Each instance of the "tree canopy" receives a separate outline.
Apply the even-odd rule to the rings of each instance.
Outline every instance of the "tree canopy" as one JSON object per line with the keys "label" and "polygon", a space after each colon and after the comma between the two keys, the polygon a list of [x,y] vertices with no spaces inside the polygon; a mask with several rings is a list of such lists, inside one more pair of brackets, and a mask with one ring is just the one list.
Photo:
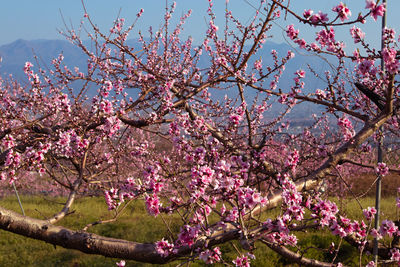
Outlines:
{"label": "tree canopy", "polygon": [[[175,3],[167,7],[163,25],[157,30],[149,29],[149,36],[139,33],[140,49],[129,46],[128,37],[142,16],[143,10],[139,11],[132,25],[126,25],[124,18],[116,18],[109,32],[101,32],[86,12],[78,28],[66,28],[62,34],[87,55],[87,69],[81,70],[64,64],[62,54],[53,60],[50,68],[41,67],[39,62],[27,62],[24,67],[27,82],[4,78],[0,79],[0,176],[5,190],[12,191],[7,185],[28,186],[40,184],[42,189],[69,196],[62,210],[47,220],[27,217],[0,207],[0,229],[87,253],[157,264],[178,260],[189,261],[199,259],[208,264],[225,261],[218,245],[237,240],[240,246],[236,260],[227,264],[247,267],[253,258],[254,242],[260,242],[291,261],[308,266],[341,266],[338,262],[323,262],[303,257],[304,247],[299,246],[297,233],[308,229],[326,230],[359,249],[361,255],[372,251],[374,236],[379,240],[378,253],[382,261],[400,262],[398,222],[384,219],[376,230],[372,224],[376,211],[373,207],[359,208],[364,220],[349,218],[327,194],[339,190],[337,184],[347,185],[362,171],[385,176],[390,172],[398,174],[398,144],[399,68],[398,40],[393,29],[386,28],[383,32],[383,50],[370,48],[359,25],[384,15],[385,4],[369,0],[358,15],[341,2],[328,11],[305,10],[303,14],[293,12],[288,1],[278,0],[260,1],[255,16],[246,22],[240,21],[229,10],[228,0],[225,15],[226,25],[217,25],[211,0],[206,14],[208,26],[201,44],[195,45],[192,39],[182,37],[186,19],[190,19],[191,11],[183,14],[177,24],[172,25]],[[90,232],[91,227],[108,221],[97,221],[77,231],[54,225],[70,213],[77,196],[102,195],[114,216],[110,221],[114,221],[133,202],[144,201],[149,216],[168,216],[176,213],[181,219],[180,231],[176,234],[166,226],[166,235],[154,242],[140,243],[96,235]],[[297,55],[293,50],[281,55],[273,49],[269,55],[259,55],[264,43],[274,37],[268,34],[276,21],[283,25],[288,15],[315,32],[315,40],[305,40],[296,25],[286,25],[285,33],[292,45],[301,52],[316,55],[329,61],[330,68],[322,71],[311,68],[299,69],[291,74],[290,86],[280,87],[286,64]],[[313,108],[308,123],[295,128],[291,124],[290,115],[300,105],[306,104]],[[384,137],[392,152],[390,161],[375,163],[376,143]],[[335,34],[345,26],[357,49],[349,52]],[[306,74],[324,81],[324,88],[315,88],[304,82]],[[269,217],[273,208],[279,208],[279,215]],[[351,187],[345,189],[351,197]],[[91,43],[83,41],[88,36]]]}

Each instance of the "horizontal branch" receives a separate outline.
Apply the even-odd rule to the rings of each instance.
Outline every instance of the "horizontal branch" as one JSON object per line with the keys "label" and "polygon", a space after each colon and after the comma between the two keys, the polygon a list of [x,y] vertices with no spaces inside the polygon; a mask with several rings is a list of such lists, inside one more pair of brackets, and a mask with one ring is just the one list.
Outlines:
{"label": "horizontal branch", "polygon": [[168,259],[162,257],[156,252],[155,245],[150,243],[138,243],[124,240],[105,237],[90,233],[81,231],[75,231],[59,226],[52,225],[48,221],[27,217],[1,207],[0,208],[0,229],[1,229],[31,238],[44,241],[48,243],[70,249],[75,249],[88,254],[96,254],[105,256],[137,261],[160,264],[168,261]]}

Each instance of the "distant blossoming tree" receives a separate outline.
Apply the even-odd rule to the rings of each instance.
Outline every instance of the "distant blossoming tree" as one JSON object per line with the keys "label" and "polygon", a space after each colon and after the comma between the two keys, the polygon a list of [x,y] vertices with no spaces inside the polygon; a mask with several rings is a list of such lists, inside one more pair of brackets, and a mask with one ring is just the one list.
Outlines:
{"label": "distant blossoming tree", "polygon": [[[376,20],[385,13],[385,7],[377,1],[367,0],[365,9],[357,16],[342,2],[326,13],[309,9],[298,15],[291,10],[289,2],[281,0],[260,1],[254,17],[246,24],[237,20],[226,5],[226,26],[216,25],[213,2],[209,0],[207,30],[201,44],[195,47],[191,38],[183,39],[181,33],[192,11],[185,13],[174,27],[170,24],[175,8],[173,3],[166,11],[163,26],[146,38],[139,34],[142,49],[136,50],[127,44],[128,35],[142,15],[141,9],[134,24],[126,27],[124,18],[117,18],[109,32],[101,32],[86,12],[80,30],[68,29],[63,34],[88,56],[87,70],[71,69],[63,64],[62,55],[52,61],[53,69],[46,71],[28,61],[23,69],[29,82],[26,86],[10,79],[0,79],[0,178],[3,184],[34,184],[49,178],[53,189],[69,194],[63,210],[46,220],[31,218],[0,207],[0,228],[12,232],[64,247],[121,259],[118,266],[125,266],[125,259],[160,264],[179,259],[203,261],[208,264],[226,261],[218,245],[236,240],[240,245],[237,258],[228,263],[238,266],[249,266],[253,258],[254,242],[259,241],[291,261],[310,266],[341,266],[338,262],[323,262],[301,256],[306,248],[299,245],[297,233],[309,229],[326,230],[359,249],[361,255],[372,251],[374,237],[380,239],[379,256],[386,261],[400,261],[400,233],[396,222],[383,220],[379,229],[374,229],[371,223],[376,213],[374,208],[359,209],[365,218],[359,221],[347,217],[321,190],[330,182],[340,180],[344,171],[352,174],[360,166],[382,175],[398,171],[392,163],[374,163],[362,161],[374,152],[371,146],[382,135],[399,138],[399,115],[395,111],[399,104],[399,56],[397,40],[394,30],[386,28],[384,35],[385,48],[381,51],[373,50],[365,41],[365,34],[357,26],[371,17]],[[182,217],[179,231],[146,243],[139,243],[91,234],[89,224],[81,232],[54,225],[67,216],[77,195],[102,194],[109,208],[119,213],[132,202],[144,201],[149,217],[175,213]],[[291,88],[279,87],[286,63],[296,55],[291,51],[283,55],[271,50],[272,59],[253,57],[263,46],[275,21],[285,22],[281,12],[316,31],[315,40],[305,40],[295,25],[287,25],[286,35],[300,49],[329,57],[336,67],[321,74],[300,69],[294,72]],[[293,131],[285,116],[301,102],[322,107],[321,112],[312,116],[314,123],[298,132]],[[347,25],[354,25],[348,32],[357,47],[352,54],[345,51],[345,43],[337,39],[336,31]],[[311,88],[304,81],[305,75],[319,75],[326,83],[325,88]],[[374,102],[354,86],[356,81],[379,98]],[[77,32],[88,32],[92,46],[86,46]],[[272,104],[281,108],[281,113],[273,118],[269,116]],[[268,218],[268,210],[279,207],[279,215]],[[380,60],[385,61],[385,70],[376,63]],[[204,58],[209,63],[206,67],[199,65]],[[220,90],[226,94],[225,98],[217,97]],[[345,67],[350,60],[355,68]]]}

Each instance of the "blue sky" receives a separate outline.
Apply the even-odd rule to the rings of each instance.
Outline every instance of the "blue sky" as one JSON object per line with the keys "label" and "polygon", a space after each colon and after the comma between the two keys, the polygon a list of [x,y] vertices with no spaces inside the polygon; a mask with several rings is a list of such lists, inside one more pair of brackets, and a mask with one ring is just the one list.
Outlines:
{"label": "blue sky", "polygon": [[[64,39],[58,34],[57,29],[64,29],[61,12],[67,24],[79,25],[83,12],[81,0],[15,0],[13,1],[2,1],[0,12],[0,45],[12,42],[18,39]],[[131,22],[140,8],[144,8],[144,13],[136,29],[145,32],[149,26],[157,27],[161,25],[165,8],[165,0],[85,0],[85,4],[92,19],[104,32],[108,30],[121,9],[121,16]],[[177,0],[177,17],[189,9],[193,9],[193,14],[189,20],[184,35],[191,35],[197,44],[201,41],[205,31],[207,17],[206,12],[208,0]],[[304,9],[322,10],[328,13],[338,0],[291,0],[291,7],[296,11],[302,13]],[[257,6],[258,0],[229,0],[229,6],[234,15],[245,21],[254,16],[254,9],[251,5]],[[366,25],[359,25],[367,34],[367,39],[379,48],[379,41],[380,23],[375,23],[369,18]],[[388,26],[397,26],[397,33],[399,33],[398,14],[400,10],[400,0],[388,0]],[[278,43],[285,42],[281,28],[295,22],[290,18],[286,21],[280,21],[271,32],[274,36],[273,40]],[[353,11],[352,18],[356,17],[359,11],[365,12],[365,0],[342,1]],[[214,0],[215,12],[220,19],[216,22],[222,29],[224,18],[225,0]],[[317,30],[309,27],[303,33],[306,40],[312,41]],[[338,39],[344,38],[348,40],[348,28],[337,30],[339,36]],[[133,34],[130,38],[138,37]]]}

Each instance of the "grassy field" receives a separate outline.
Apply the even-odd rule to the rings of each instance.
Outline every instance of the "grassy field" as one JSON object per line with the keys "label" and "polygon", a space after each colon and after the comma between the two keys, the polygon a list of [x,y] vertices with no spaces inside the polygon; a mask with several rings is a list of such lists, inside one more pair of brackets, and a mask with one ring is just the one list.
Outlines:
{"label": "grassy field", "polygon": [[[20,236],[0,230],[0,266],[116,266],[117,259],[112,259],[101,256],[83,254],[78,251],[69,250]],[[94,233],[111,237],[120,238],[141,242],[158,240],[167,234],[167,230],[160,216],[156,218],[148,216],[142,203],[138,201],[126,209],[124,214],[119,218],[118,222],[95,226],[89,229]],[[75,212],[62,221],[61,225],[74,229],[81,229],[87,224],[98,220],[112,217],[112,213],[108,212],[103,197],[78,199],[75,203],[74,208]],[[305,255],[321,260],[328,261],[332,259],[333,255],[318,248],[327,248],[331,242],[339,243],[339,239],[327,233],[320,233],[308,232],[299,234],[298,237],[302,240],[300,244],[310,247]],[[24,196],[22,200],[26,214],[33,217],[44,219],[59,210],[62,199],[47,199],[31,196]],[[252,262],[252,266],[290,266],[290,263],[286,261],[260,243],[256,251],[256,260]],[[338,260],[354,267],[358,262],[358,252],[343,241],[342,251],[338,256]],[[357,201],[342,201],[342,211],[354,218],[363,219]],[[384,216],[395,220],[398,216],[397,211],[394,207],[394,197],[387,197],[382,202]],[[6,208],[21,212],[15,197],[0,198],[0,205]],[[232,244],[225,244],[221,248],[228,262],[237,257]],[[178,224],[179,218],[172,216],[165,216],[164,219],[169,223],[173,231],[178,231]],[[374,200],[371,196],[360,201],[363,207],[374,206]],[[151,266],[143,263],[128,261],[126,266]],[[196,262],[190,266],[202,266],[202,262]],[[365,263],[371,258],[365,257]],[[171,263],[170,266],[174,266],[178,263]]]}

